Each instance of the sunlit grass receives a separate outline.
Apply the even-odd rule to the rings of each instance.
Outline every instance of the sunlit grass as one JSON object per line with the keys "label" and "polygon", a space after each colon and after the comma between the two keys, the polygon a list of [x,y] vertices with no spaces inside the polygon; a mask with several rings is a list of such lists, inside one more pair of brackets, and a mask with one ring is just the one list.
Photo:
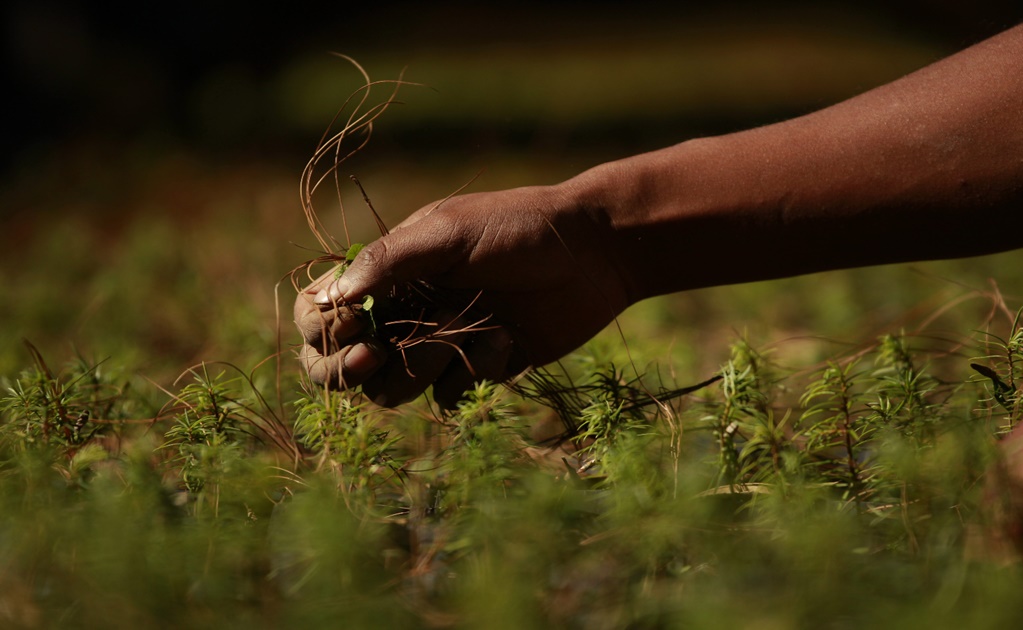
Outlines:
{"label": "sunlit grass", "polygon": [[[0,619],[18,626],[120,627],[164,624],[193,627],[384,625],[510,627],[545,625],[733,625],[822,626],[845,623],[900,628],[909,623],[998,627],[1014,609],[1022,575],[1000,557],[968,556],[969,529],[983,524],[978,487],[995,453],[991,436],[1019,413],[995,405],[985,383],[939,383],[931,369],[950,359],[915,347],[916,338],[890,337],[860,359],[841,358],[818,374],[797,378],[745,344],[735,345],[721,382],[680,399],[623,420],[622,405],[639,393],[616,381],[597,378],[591,405],[579,412],[580,444],[553,449],[530,443],[533,407],[498,387],[479,387],[453,412],[441,415],[418,403],[398,412],[375,410],[286,378],[283,425],[275,426],[279,408],[245,375],[208,364],[184,376],[163,408],[152,412],[112,366],[50,366],[41,356],[8,386],[0,427],[0,579],[4,584]],[[997,343],[989,362],[1008,379]],[[297,461],[288,437],[292,425],[303,448]]]}

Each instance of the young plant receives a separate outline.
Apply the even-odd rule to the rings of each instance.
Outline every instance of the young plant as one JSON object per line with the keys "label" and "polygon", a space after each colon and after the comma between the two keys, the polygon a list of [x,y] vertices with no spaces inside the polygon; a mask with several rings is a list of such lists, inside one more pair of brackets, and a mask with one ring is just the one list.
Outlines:
{"label": "young plant", "polygon": [[520,434],[508,405],[494,383],[483,381],[467,394],[453,411],[445,413],[442,420],[448,434],[448,443],[439,461],[442,471],[443,497],[441,502],[448,510],[459,510],[484,497],[503,494],[517,476],[517,469],[529,461],[524,452],[526,443]]}
{"label": "young plant", "polygon": [[[1008,336],[1004,338],[991,333],[987,334],[988,347],[993,346],[994,352],[975,360],[969,366],[986,379],[993,399],[1005,412],[1004,421],[999,430],[999,434],[1007,434],[1018,424],[1023,414],[1019,384],[1023,374],[1023,309],[1019,309],[1013,319]],[[993,368],[987,364],[994,364]]]}
{"label": "young plant", "polygon": [[374,505],[376,489],[393,482],[403,474],[401,464],[393,458],[393,448],[400,438],[391,436],[390,431],[380,426],[381,413],[369,409],[367,405],[354,403],[352,397],[308,386],[294,403],[296,410],[295,431],[298,441],[313,453],[315,470],[331,470],[346,495],[363,497],[367,505]]}
{"label": "young plant", "polygon": [[174,396],[174,406],[163,409],[158,417],[173,416],[172,426],[165,433],[164,449],[172,449],[177,453],[172,461],[186,491],[195,495],[200,495],[212,489],[215,496],[218,482],[243,460],[246,454],[252,451],[264,436],[271,443],[288,453],[292,450],[287,437],[273,431],[276,419],[266,413],[260,414],[254,401],[241,394],[241,387],[253,384],[243,377],[227,378],[223,371],[211,376],[208,366],[203,363],[199,369],[192,369],[185,372],[193,379]]}
{"label": "young plant", "polygon": [[[778,425],[774,423],[769,406],[769,396],[766,390],[770,381],[765,373],[766,360],[745,341],[740,341],[732,346],[730,359],[720,371],[722,400],[709,406],[709,412],[701,418],[703,426],[710,428],[716,442],[718,461],[718,486],[727,488],[729,492],[745,491],[747,484],[758,479],[763,475],[756,470],[764,465],[758,456],[763,454],[759,446],[766,446],[770,461],[767,470],[776,469],[780,464],[780,453],[777,435]],[[754,435],[760,435],[751,446],[750,441]]]}
{"label": "young plant", "polygon": [[869,473],[871,453],[869,447],[877,436],[880,425],[872,421],[876,416],[870,413],[862,387],[863,374],[857,361],[850,361],[844,364],[830,363],[807,388],[800,401],[804,409],[799,421],[800,430],[805,440],[804,449],[814,470],[814,477],[840,490],[842,499],[859,504],[869,498],[871,477]]}
{"label": "young plant", "polygon": [[45,461],[71,485],[82,485],[91,477],[97,465],[115,457],[120,449],[121,435],[127,425],[142,422],[136,415],[146,406],[117,371],[78,357],[59,372],[53,372],[35,346],[26,342],[34,363],[6,387],[8,393],[0,399],[0,459],[28,457],[23,461]]}

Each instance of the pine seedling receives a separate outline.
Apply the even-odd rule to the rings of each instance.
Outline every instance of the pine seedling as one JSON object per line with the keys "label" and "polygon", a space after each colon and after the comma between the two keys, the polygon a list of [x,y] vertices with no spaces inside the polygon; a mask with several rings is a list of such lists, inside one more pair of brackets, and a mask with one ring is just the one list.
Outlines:
{"label": "pine seedling", "polygon": [[796,448],[795,443],[799,436],[791,422],[792,410],[784,410],[779,418],[775,410],[768,408],[764,412],[753,415],[747,422],[748,437],[741,446],[738,458],[740,468],[739,475],[746,483],[771,484],[784,492],[791,478],[800,476],[803,457],[801,452]]}
{"label": "pine seedling", "polygon": [[764,391],[765,381],[761,372],[765,363],[763,357],[743,340],[733,345],[731,359],[720,369],[722,400],[710,406],[710,413],[702,417],[702,423],[712,429],[717,449],[718,465],[717,486],[726,486],[732,493],[749,480],[761,476],[752,472],[758,465],[752,457],[759,452],[756,448],[746,450],[746,458],[742,462],[740,456],[745,444],[754,432],[753,426],[767,422],[769,397]]}
{"label": "pine seedling", "polygon": [[[1021,320],[1023,308],[1016,313],[1007,339],[988,333],[988,343],[994,345],[996,352],[974,360],[970,365],[974,370],[987,379],[992,397],[1006,413],[1004,424],[997,430],[1001,434],[1007,434],[1018,424],[1023,414],[1019,385],[1020,380],[1023,375],[1023,326]],[[993,363],[994,367],[990,367],[980,361]]]}
{"label": "pine seedling", "polygon": [[872,420],[876,423],[888,426],[898,431],[904,436],[926,441],[933,441],[934,424],[938,419],[935,412],[937,406],[929,400],[939,383],[924,370],[917,367],[904,336],[886,335],[881,338],[873,375],[876,382],[873,388],[879,402],[870,406],[878,416]]}
{"label": "pine seedling", "polygon": [[194,494],[203,490],[208,482],[213,481],[232,459],[240,457],[240,446],[246,435],[243,426],[247,421],[245,417],[247,405],[234,391],[234,382],[225,380],[223,371],[212,378],[204,363],[199,371],[189,370],[194,380],[180,390],[176,398],[180,408],[170,429],[166,432],[164,448],[174,448],[177,452],[176,462],[185,489]]}
{"label": "pine seedling", "polygon": [[877,426],[864,422],[868,412],[861,384],[864,376],[857,361],[850,361],[845,364],[829,363],[807,387],[800,400],[803,410],[798,424],[805,439],[804,448],[816,476],[821,482],[835,486],[841,490],[843,499],[859,503],[864,500],[868,481],[865,471],[869,454],[867,447],[875,437]]}
{"label": "pine seedling", "polygon": [[646,412],[646,405],[635,404],[639,397],[643,397],[638,380],[630,383],[612,364],[605,370],[599,370],[594,374],[592,396],[589,403],[579,411],[577,442],[587,445],[580,451],[586,458],[583,468],[589,468],[599,463],[606,463],[606,457],[627,439],[651,433],[653,428]]}
{"label": "pine seedling", "polygon": [[294,404],[297,412],[295,427],[296,436],[300,443],[312,452],[317,470],[332,470],[346,494],[365,494],[368,502],[372,503],[373,493],[380,485],[393,480],[401,473],[401,465],[393,458],[393,447],[400,439],[379,426],[379,414],[372,412],[364,405],[354,403],[351,398],[340,393],[309,386]]}
{"label": "pine seedling", "polygon": [[54,446],[69,459],[74,456],[76,449],[101,434],[106,425],[95,422],[98,418],[111,419],[116,406],[126,404],[123,394],[126,385],[116,385],[112,377],[101,372],[98,365],[93,365],[80,358],[58,373],[53,373],[35,346],[26,342],[34,360],[33,366],[25,370],[13,383],[7,386],[7,393],[0,401],[0,439],[20,448],[36,446]]}
{"label": "pine seedling", "polygon": [[523,453],[525,442],[512,422],[514,418],[495,383],[483,380],[459,402],[455,410],[444,415],[443,422],[447,428],[450,441],[440,459],[441,468],[439,482],[442,489],[442,501],[448,508],[457,509],[470,504],[472,500],[504,493],[517,476],[519,467],[525,465],[528,460]]}
{"label": "pine seedling", "polygon": [[601,460],[621,439],[625,432],[639,428],[647,428],[646,424],[632,419],[623,412],[623,404],[621,400],[616,401],[612,395],[606,395],[593,401],[580,412],[580,422],[579,441],[589,444],[581,451],[587,455],[588,463],[584,466],[588,467]]}

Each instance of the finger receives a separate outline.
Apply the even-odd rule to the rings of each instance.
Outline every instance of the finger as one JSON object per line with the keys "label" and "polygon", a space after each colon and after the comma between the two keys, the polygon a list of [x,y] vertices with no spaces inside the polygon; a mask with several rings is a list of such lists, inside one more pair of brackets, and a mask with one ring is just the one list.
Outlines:
{"label": "finger", "polygon": [[[325,301],[318,299],[319,295],[323,290],[331,285],[339,276],[338,271],[339,267],[335,265],[333,268],[328,270],[310,282],[304,289],[300,289],[299,293],[299,297],[302,301],[301,308],[321,308],[333,306],[330,300]],[[299,302],[296,302],[296,310],[300,308]]]}
{"label": "finger", "polygon": [[300,291],[295,306],[295,316],[296,322],[301,315],[312,310],[319,310],[324,311],[338,308],[351,306],[337,291],[336,287],[337,281],[341,276],[339,272],[340,267],[335,267],[322,274]]}
{"label": "finger", "polygon": [[342,277],[330,287],[330,296],[349,302],[357,302],[367,295],[384,295],[397,285],[441,274],[468,257],[479,238],[479,230],[475,222],[456,220],[444,213],[434,212],[425,214],[416,221],[365,246],[354,259]]}
{"label": "finger", "polygon": [[387,363],[363,383],[363,392],[379,405],[393,407],[412,400],[419,396],[444,372],[448,365],[460,352],[458,345],[466,339],[468,333],[459,329],[467,323],[461,318],[455,318],[450,315],[443,315],[433,320],[439,324],[420,336],[399,343],[399,348],[393,351]]}
{"label": "finger", "polygon": [[306,343],[323,349],[325,339],[341,342],[358,334],[364,326],[364,322],[353,311],[349,306],[337,300],[333,300],[328,297],[325,301],[320,299],[322,291],[335,277],[333,269],[323,274],[312,282],[296,296],[293,313],[295,322]]}
{"label": "finger", "polygon": [[366,324],[363,318],[358,316],[348,308],[340,307],[328,311],[308,310],[296,319],[296,324],[306,344],[316,347],[324,354],[329,354],[336,351],[364,330]]}
{"label": "finger", "polygon": [[474,334],[472,340],[463,346],[462,360],[452,360],[448,367],[433,386],[433,395],[435,400],[442,408],[449,409],[455,408],[466,392],[483,380],[502,381],[510,376],[507,369],[512,350],[511,337],[505,329],[499,328]]}
{"label": "finger", "polygon": [[350,389],[359,385],[372,376],[385,363],[386,353],[373,342],[366,340],[345,347],[329,355],[324,355],[315,347],[305,344],[298,355],[313,383],[333,389]]}

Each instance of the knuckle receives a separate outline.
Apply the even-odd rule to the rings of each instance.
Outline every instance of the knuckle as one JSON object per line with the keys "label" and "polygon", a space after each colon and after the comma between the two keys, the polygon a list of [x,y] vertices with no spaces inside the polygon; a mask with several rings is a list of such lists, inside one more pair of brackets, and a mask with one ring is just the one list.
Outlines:
{"label": "knuckle", "polygon": [[377,271],[383,268],[388,257],[388,246],[385,238],[380,238],[366,245],[359,253],[356,259],[362,267],[372,270]]}
{"label": "knuckle", "polygon": [[324,340],[328,337],[327,332],[332,318],[329,313],[324,313],[317,311],[313,311],[302,315],[296,322],[298,329],[304,340],[308,345],[316,347],[323,345]]}
{"label": "knuckle", "polygon": [[300,360],[310,379],[316,385],[336,388],[338,383],[337,362],[329,357],[325,357],[317,351],[314,347],[308,345],[304,346],[300,356]]}
{"label": "knuckle", "polygon": [[325,311],[317,310],[304,313],[296,320],[297,327],[305,342],[310,345],[323,350],[323,354],[330,354],[337,351],[343,342],[358,334],[364,327],[364,322],[349,309],[340,307]]}
{"label": "knuckle", "polygon": [[[369,243],[362,249],[346,272],[346,276],[352,281],[356,299],[365,294],[372,294],[386,289],[395,283],[393,264],[393,247],[388,242],[391,234]],[[354,297],[350,292],[349,297]]]}

